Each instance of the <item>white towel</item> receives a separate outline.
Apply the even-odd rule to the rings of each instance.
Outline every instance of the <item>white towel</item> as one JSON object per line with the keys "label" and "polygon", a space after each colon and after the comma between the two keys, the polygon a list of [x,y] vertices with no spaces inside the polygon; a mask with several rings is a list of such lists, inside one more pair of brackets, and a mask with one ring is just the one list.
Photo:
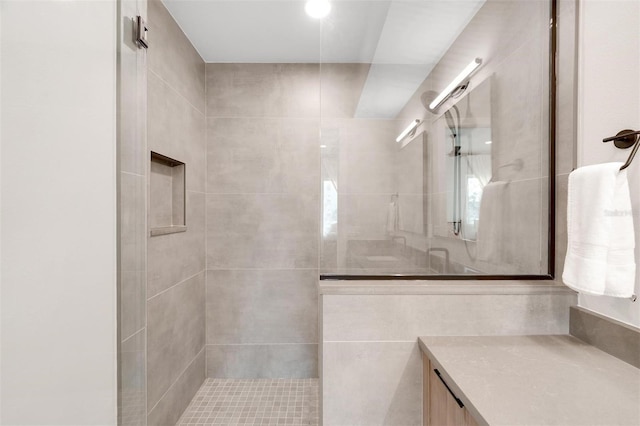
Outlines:
{"label": "white towel", "polygon": [[393,233],[398,231],[402,229],[402,224],[400,215],[399,204],[398,200],[392,201],[389,205],[387,215],[387,220],[386,229],[388,233]]}
{"label": "white towel", "polygon": [[479,260],[497,263],[502,259],[501,254],[504,244],[506,236],[504,232],[504,210],[506,202],[506,194],[508,182],[499,181],[495,182],[489,182],[483,189],[479,213],[479,219],[477,235],[477,259]]}
{"label": "white towel", "polygon": [[628,298],[633,295],[635,278],[634,239],[634,231],[630,196],[626,170],[619,171],[623,163],[606,163],[579,168],[570,174],[568,189],[568,247],[562,279],[565,284],[577,291],[588,294]]}

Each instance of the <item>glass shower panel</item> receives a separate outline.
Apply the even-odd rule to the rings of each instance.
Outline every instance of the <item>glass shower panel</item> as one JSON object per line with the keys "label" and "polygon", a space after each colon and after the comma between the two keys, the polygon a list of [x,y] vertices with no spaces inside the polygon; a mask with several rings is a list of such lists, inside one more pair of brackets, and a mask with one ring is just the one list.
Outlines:
{"label": "glass shower panel", "polygon": [[[549,35],[550,1],[517,2],[494,0],[444,1],[345,1],[334,2],[331,14],[322,21],[320,81],[321,85],[321,273],[326,276],[424,275],[546,275],[548,271],[548,219],[550,134],[549,129]],[[482,64],[447,90],[443,91],[477,57]],[[445,100],[435,100],[444,91]]]}

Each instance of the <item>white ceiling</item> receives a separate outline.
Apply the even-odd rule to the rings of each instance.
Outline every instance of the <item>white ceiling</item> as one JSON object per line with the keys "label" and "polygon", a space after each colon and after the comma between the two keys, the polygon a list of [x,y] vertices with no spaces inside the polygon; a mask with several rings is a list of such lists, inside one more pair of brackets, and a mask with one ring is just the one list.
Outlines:
{"label": "white ceiling", "polygon": [[333,0],[331,14],[322,21],[309,18],[304,11],[304,0],[163,0],[166,6],[206,62],[274,63],[355,62],[397,64],[432,64],[437,61],[485,0]]}
{"label": "white ceiling", "polygon": [[355,116],[389,118],[396,115],[486,0],[331,0],[332,10],[328,17],[318,21],[308,17],[304,11],[305,0],[163,0],[164,4],[206,62],[249,63],[372,63]]}

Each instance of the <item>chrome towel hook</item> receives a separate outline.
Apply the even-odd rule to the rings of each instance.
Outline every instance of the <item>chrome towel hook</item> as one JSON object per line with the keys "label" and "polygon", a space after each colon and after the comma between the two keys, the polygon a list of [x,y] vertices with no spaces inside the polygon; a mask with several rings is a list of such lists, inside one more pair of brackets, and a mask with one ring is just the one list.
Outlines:
{"label": "chrome towel hook", "polygon": [[625,163],[621,166],[620,170],[626,169],[631,163],[637,152],[640,145],[639,141],[640,139],[640,131],[636,131],[628,129],[626,129],[619,132],[614,136],[603,139],[604,143],[608,142],[613,141],[615,146],[620,149],[627,149],[633,146],[633,150],[631,151],[630,155]]}

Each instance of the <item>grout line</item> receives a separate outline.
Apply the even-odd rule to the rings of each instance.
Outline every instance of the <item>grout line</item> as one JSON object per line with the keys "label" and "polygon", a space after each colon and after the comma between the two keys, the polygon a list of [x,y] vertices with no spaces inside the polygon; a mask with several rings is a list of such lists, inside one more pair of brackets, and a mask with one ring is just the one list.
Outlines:
{"label": "grout line", "polygon": [[319,269],[315,267],[311,267],[309,268],[206,268],[206,271],[258,271],[262,270],[271,271],[315,271]]}
{"label": "grout line", "polygon": [[[207,192],[206,195],[214,195],[218,196],[231,195],[239,196],[256,195],[279,195],[302,196],[320,196],[319,192],[317,193],[312,193],[300,191],[301,192],[247,192],[231,193],[211,192]],[[388,194],[373,194],[376,195],[391,195],[390,193]]]}
{"label": "grout line", "polygon": [[189,193],[198,194],[207,195],[207,193],[203,191],[199,191],[187,189],[186,192]]}
{"label": "grout line", "polygon": [[317,342],[313,342],[311,343],[206,343],[205,346],[267,346],[271,345],[275,346],[300,345],[317,345]]}
{"label": "grout line", "polygon": [[205,347],[203,347],[194,357],[189,363],[180,373],[177,377],[177,378],[167,389],[152,408],[148,411],[149,414],[154,410],[165,397],[168,393],[174,386],[184,375],[185,373],[191,366],[205,349]]}
{"label": "grout line", "polygon": [[373,344],[380,343],[406,343],[419,344],[417,337],[416,339],[412,340],[326,340],[320,343],[369,343]]}
{"label": "grout line", "polygon": [[123,344],[134,337],[141,332],[145,330],[146,326],[146,324],[132,334],[130,335],[126,338],[121,340],[121,344]]}
{"label": "grout line", "polygon": [[[204,183],[205,187],[204,206],[204,242],[204,266],[205,270],[204,285],[204,333],[205,349],[206,347],[206,341],[208,334],[207,306],[208,294],[207,288],[208,278],[207,260],[208,258],[208,215],[207,198],[209,174],[208,153],[208,122],[207,118],[208,90],[207,67],[205,62],[204,69],[204,96],[205,100],[204,127]],[[208,366],[208,358],[205,353],[204,371],[205,381],[207,376]]]}
{"label": "grout line", "polygon": [[[244,116],[207,116],[208,119],[216,120],[220,119],[229,120],[241,120],[246,122],[248,120],[254,121],[259,120],[299,120],[316,121],[320,122],[322,120],[317,116],[311,116],[307,117],[301,116],[300,117],[294,116],[253,116],[248,115]],[[335,120],[350,120],[350,118],[345,116],[346,117],[336,117]],[[363,120],[378,120],[378,119],[360,119]],[[390,121],[385,119],[379,119],[381,121]],[[358,120],[357,118],[354,120]]]}
{"label": "grout line", "polygon": [[137,177],[146,178],[146,175],[143,175],[136,173],[120,170],[119,173],[124,174],[131,176]]}
{"label": "grout line", "polygon": [[[185,101],[206,119],[206,114],[197,107],[188,99],[176,88],[168,82],[151,68],[149,66],[148,71],[161,81],[165,85],[174,92]],[[206,97],[205,99],[205,105],[206,103]]]}
{"label": "grout line", "polygon": [[199,275],[205,272],[207,270],[201,270],[195,274],[171,286],[162,291],[147,299],[147,303],[153,299],[180,285],[185,283]]}

